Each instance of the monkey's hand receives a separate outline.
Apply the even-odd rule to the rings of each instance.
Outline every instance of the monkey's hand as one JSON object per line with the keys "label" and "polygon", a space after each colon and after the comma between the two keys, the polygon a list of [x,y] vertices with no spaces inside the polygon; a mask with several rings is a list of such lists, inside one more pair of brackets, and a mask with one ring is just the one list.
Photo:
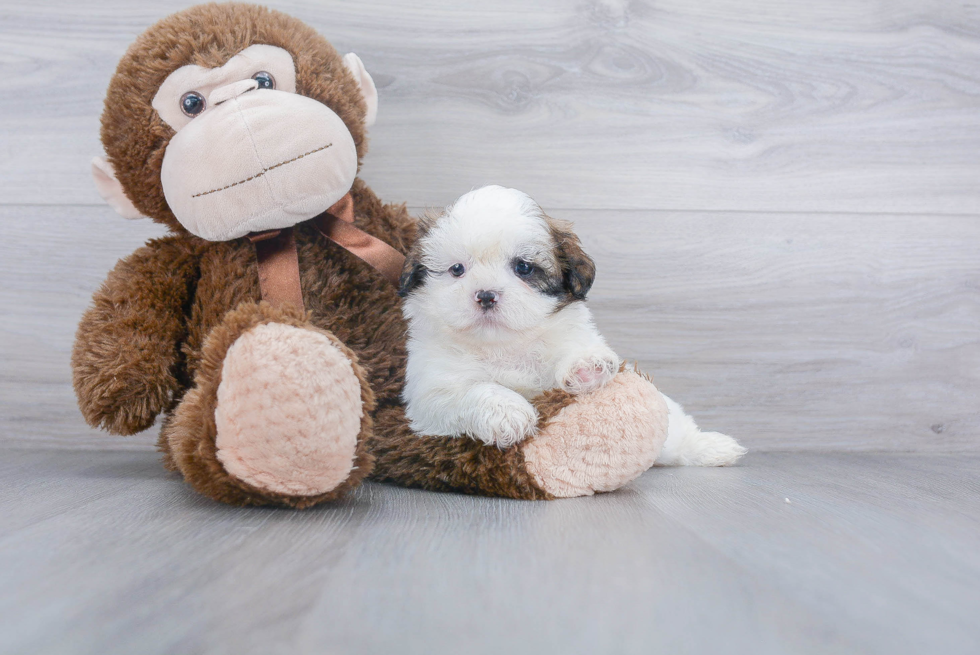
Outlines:
{"label": "monkey's hand", "polygon": [[73,383],[81,411],[89,424],[124,436],[150,428],[157,415],[167,407],[178,386],[173,370],[177,362],[179,345],[186,332],[185,307],[188,303],[198,269],[198,254],[185,238],[170,237],[154,241],[119,262],[93,297],[93,303],[81,319],[72,353]]}

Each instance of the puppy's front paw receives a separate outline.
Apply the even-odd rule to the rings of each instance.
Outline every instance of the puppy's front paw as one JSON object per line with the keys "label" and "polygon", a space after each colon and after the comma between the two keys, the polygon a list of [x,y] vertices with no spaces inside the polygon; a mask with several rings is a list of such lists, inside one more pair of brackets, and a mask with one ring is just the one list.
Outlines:
{"label": "puppy's front paw", "polygon": [[587,393],[602,387],[614,377],[618,371],[620,363],[618,358],[611,350],[607,350],[594,353],[572,361],[559,376],[559,383],[566,392],[577,395]]}
{"label": "puppy's front paw", "polygon": [[537,412],[527,400],[513,392],[506,394],[492,394],[485,397],[476,411],[470,435],[487,443],[502,448],[508,448],[535,433],[538,419]]}

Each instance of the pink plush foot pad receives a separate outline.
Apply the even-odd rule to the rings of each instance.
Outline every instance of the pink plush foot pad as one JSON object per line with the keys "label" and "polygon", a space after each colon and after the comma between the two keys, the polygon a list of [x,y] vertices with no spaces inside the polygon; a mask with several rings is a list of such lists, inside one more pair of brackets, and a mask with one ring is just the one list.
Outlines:
{"label": "pink plush foot pad", "polygon": [[666,440],[668,409],[661,395],[654,385],[633,371],[622,372],[597,391],[578,397],[576,402],[562,409],[533,440],[525,445],[523,452],[527,468],[541,488],[557,497],[574,497],[618,489],[637,477],[652,466]]}
{"label": "pink plush foot pad", "polygon": [[256,326],[238,338],[229,349],[223,364],[221,382],[217,391],[217,408],[215,413],[217,458],[231,475],[257,488],[290,495],[315,495],[331,491],[350,476],[363,414],[360,384],[349,359],[321,333],[277,323]]}

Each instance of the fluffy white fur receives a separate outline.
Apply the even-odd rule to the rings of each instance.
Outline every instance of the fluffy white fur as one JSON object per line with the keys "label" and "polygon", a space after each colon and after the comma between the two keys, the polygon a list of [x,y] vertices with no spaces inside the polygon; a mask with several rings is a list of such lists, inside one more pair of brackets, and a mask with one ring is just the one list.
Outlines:
{"label": "fluffy white fur", "polygon": [[[535,433],[537,416],[529,400],[547,389],[560,387],[574,394],[583,394],[605,385],[618,371],[621,361],[600,335],[585,303],[562,292],[562,255],[553,227],[568,227],[545,216],[536,203],[522,191],[490,185],[468,193],[428,224],[417,245],[420,282],[408,289],[403,309],[409,322],[408,361],[404,397],[412,429],[421,434],[451,436],[467,435],[504,448]],[[658,463],[669,465],[724,465],[733,463],[746,451],[730,437],[717,433],[702,433],[680,406],[669,399],[669,434]],[[533,276],[519,274],[517,262],[527,262],[533,269]],[[480,304],[480,292],[493,292],[494,302]]]}

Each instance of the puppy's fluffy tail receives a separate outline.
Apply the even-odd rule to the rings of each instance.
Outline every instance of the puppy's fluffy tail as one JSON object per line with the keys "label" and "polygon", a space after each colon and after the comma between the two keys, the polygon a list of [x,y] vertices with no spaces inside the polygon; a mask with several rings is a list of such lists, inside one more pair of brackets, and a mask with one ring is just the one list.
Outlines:
{"label": "puppy's fluffy tail", "polygon": [[733,438],[718,432],[702,432],[691,416],[685,413],[681,405],[664,395],[669,412],[668,417],[668,435],[660,455],[654,464],[662,466],[727,466],[735,463],[748,451]]}

